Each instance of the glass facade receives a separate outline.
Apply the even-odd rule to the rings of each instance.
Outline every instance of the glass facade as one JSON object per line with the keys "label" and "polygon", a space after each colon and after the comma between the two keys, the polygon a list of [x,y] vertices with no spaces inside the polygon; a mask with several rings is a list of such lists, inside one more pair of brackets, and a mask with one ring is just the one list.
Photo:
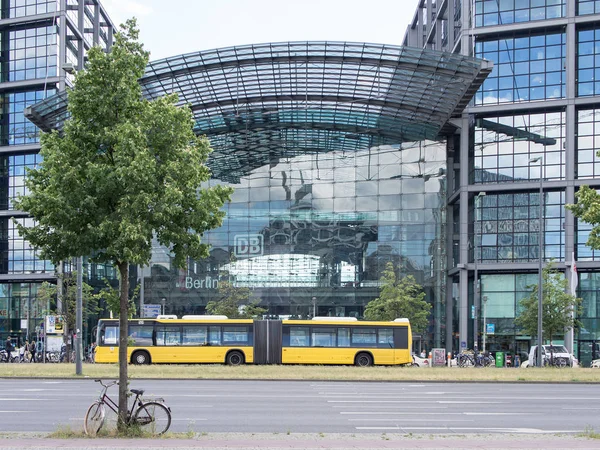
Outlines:
{"label": "glass facade", "polygon": [[600,27],[594,27],[594,28],[579,30],[577,37],[578,41],[577,48],[577,92],[580,97],[596,95],[600,95]]}
{"label": "glass facade", "polygon": [[[98,4],[98,0],[68,0],[64,11],[60,11],[60,3],[56,0],[0,0],[1,16],[5,20],[0,31],[0,127],[0,209],[3,213],[0,219],[0,275],[5,275],[5,283],[0,284],[0,348],[9,334],[20,345],[26,338],[35,338],[44,315],[50,313],[49,305],[41,305],[36,296],[42,280],[56,282],[55,266],[49,261],[41,259],[36,251],[18,233],[13,220],[26,225],[33,223],[31,219],[14,210],[14,198],[27,194],[24,181],[27,168],[33,168],[42,161],[39,155],[39,129],[25,117],[25,109],[50,97],[70,83],[73,75],[61,69],[69,61],[77,68],[85,47],[82,40],[89,46],[96,44],[106,46],[112,33],[112,23]],[[114,268],[89,264],[86,277],[93,286],[104,287],[104,278],[114,279]],[[66,39],[62,43],[58,37],[60,29],[65,31]],[[85,14],[83,23],[78,22],[80,6]],[[84,326],[86,342],[90,339],[88,329]]]}
{"label": "glass facade", "polygon": [[[539,247],[539,192],[521,192],[501,194],[488,193],[480,199],[480,205],[474,227],[476,246],[480,251],[479,261],[483,263],[502,262],[501,263],[538,261],[540,256]],[[542,255],[545,260],[564,260],[565,233],[562,225],[565,219],[564,198],[564,192],[544,192],[544,250]]]}
{"label": "glass facade", "polygon": [[270,162],[232,185],[235,189],[231,203],[226,206],[227,215],[222,227],[205,233],[205,240],[212,245],[209,260],[191,262],[186,272],[172,269],[167,251],[155,251],[155,259],[145,285],[145,303],[158,303],[165,297],[167,313],[181,314],[202,313],[207,302],[217,297],[219,283],[229,280],[234,286],[248,287],[270,314],[299,316],[320,315],[361,317],[366,303],[379,296],[379,279],[386,264],[392,261],[401,275],[411,274],[425,287],[429,301],[444,304],[442,282],[444,276],[445,170],[445,142],[424,141],[376,147],[355,152],[338,151],[303,156]]}
{"label": "glass facade", "polygon": [[2,0],[2,18],[16,18],[40,14],[56,12],[58,9],[58,4],[57,0]]}
{"label": "glass facade", "polygon": [[56,45],[57,31],[57,26],[45,26],[41,27],[2,32],[0,36],[9,43],[9,57],[6,64],[2,64],[2,81],[17,81],[29,79],[38,79],[57,76],[57,49]]}
{"label": "glass facade", "polygon": [[[448,199],[452,214],[448,226],[453,231],[451,264],[458,270],[452,271],[454,348],[471,348],[481,343],[481,333],[474,332],[474,325],[483,318],[480,313],[472,317],[468,313],[473,306],[480,312],[484,306],[473,297],[475,280],[480,279],[482,296],[487,297],[488,321],[496,325],[495,334],[488,339],[488,349],[515,352],[526,350],[532,339],[513,327],[513,319],[519,315],[518,302],[536,282],[539,259],[554,259],[557,267],[569,279],[572,260],[580,261],[578,293],[584,298],[583,328],[565,336],[565,344],[586,363],[600,356],[600,342],[596,342],[600,317],[595,300],[596,279],[600,269],[600,254],[585,244],[593,227],[575,219],[564,207],[575,202],[577,189],[583,183],[599,190],[600,166],[597,155],[600,131],[597,108],[600,91],[600,0],[474,0],[453,2],[455,21],[444,22],[437,4],[422,2],[404,38],[404,44],[437,48],[441,45],[462,54],[470,54],[491,60],[495,66],[466,111],[469,116],[468,137],[456,138],[448,161],[454,168],[448,181],[454,194]],[[540,228],[540,179],[544,189],[543,202],[544,226]],[[466,42],[464,33],[472,33],[473,42]],[[543,252],[539,247],[540,231],[544,245]],[[456,21],[457,10],[462,20],[461,26]],[[461,134],[467,129],[464,121]]]}
{"label": "glass facade", "polygon": [[566,12],[566,0],[475,0],[475,26],[480,27],[518,23],[558,18],[564,17]]}
{"label": "glass facade", "polygon": [[543,176],[545,180],[565,179],[565,166],[566,156],[563,143],[566,137],[564,112],[552,112],[530,113],[525,112],[517,116],[489,117],[480,117],[475,122],[471,177],[471,183],[506,183],[539,180],[540,175],[539,165],[532,165],[530,159],[540,156],[544,158],[544,172]]}
{"label": "glass facade", "polygon": [[565,73],[564,60],[566,56],[566,34],[561,32],[542,33],[534,30],[525,32],[512,32],[501,38],[480,38],[475,45],[475,57],[484,58],[494,62],[494,68],[491,74],[485,81],[482,88],[475,96],[475,105],[481,105],[563,98],[565,94]]}

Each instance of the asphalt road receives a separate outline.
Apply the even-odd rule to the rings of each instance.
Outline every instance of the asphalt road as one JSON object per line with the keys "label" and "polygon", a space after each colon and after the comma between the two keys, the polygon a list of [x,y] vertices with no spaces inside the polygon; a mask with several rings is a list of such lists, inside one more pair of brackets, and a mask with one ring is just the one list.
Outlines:
{"label": "asphalt road", "polygon": [[[173,421],[171,432],[299,433],[443,433],[447,434],[516,433],[573,433],[600,426],[600,397],[597,386],[581,384],[514,384],[357,382],[178,380],[132,380],[129,387],[145,389],[147,397],[163,397],[172,410]],[[72,380],[0,379],[0,432],[52,432],[63,426],[80,431],[87,408],[100,393],[99,385],[90,379]],[[116,398],[117,390],[114,386],[109,392]]]}

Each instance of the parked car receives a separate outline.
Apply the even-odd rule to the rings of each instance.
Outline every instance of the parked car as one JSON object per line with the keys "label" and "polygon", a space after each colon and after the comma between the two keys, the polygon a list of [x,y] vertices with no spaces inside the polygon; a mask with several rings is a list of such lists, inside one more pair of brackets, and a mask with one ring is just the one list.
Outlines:
{"label": "parked car", "polygon": [[600,359],[597,359],[592,361],[590,367],[593,368],[600,368]]}
{"label": "parked car", "polygon": [[428,367],[430,366],[429,361],[427,358],[421,358],[420,356],[414,355],[413,356],[413,361],[412,366],[417,367]]}
{"label": "parked car", "polygon": [[[544,366],[551,365],[558,367],[579,367],[578,361],[574,356],[569,353],[564,345],[542,345],[542,358]],[[535,366],[537,361],[537,346],[532,346],[529,353],[528,361],[525,362],[520,366],[526,368],[530,366]]]}

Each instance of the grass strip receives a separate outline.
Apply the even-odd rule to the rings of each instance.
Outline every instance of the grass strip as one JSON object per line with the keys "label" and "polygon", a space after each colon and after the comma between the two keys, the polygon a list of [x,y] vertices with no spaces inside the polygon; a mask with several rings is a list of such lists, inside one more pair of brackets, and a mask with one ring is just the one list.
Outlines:
{"label": "grass strip", "polygon": [[[221,365],[172,365],[129,366],[128,375],[133,379],[230,379],[301,380],[358,381],[435,381],[459,382],[463,381],[498,382],[567,382],[600,383],[600,370],[588,368],[461,368],[426,368],[381,366],[364,368],[348,366],[288,365],[248,365],[232,367]],[[0,364],[0,377],[57,378],[82,378],[75,374],[75,364],[5,364]],[[118,378],[118,364],[83,364],[83,377],[96,378]]]}

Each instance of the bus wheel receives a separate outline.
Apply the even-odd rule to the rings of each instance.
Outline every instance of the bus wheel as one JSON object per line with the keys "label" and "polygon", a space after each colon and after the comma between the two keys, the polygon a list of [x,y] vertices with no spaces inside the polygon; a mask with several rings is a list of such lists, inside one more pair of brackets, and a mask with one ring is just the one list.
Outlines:
{"label": "bus wheel", "polygon": [[134,353],[133,354],[131,358],[132,363],[138,365],[143,365],[150,364],[150,358],[148,353],[144,351],[138,351]]}
{"label": "bus wheel", "polygon": [[226,364],[232,366],[236,366],[240,365],[244,363],[244,357],[242,353],[238,351],[232,351],[226,355]]}
{"label": "bus wheel", "polygon": [[372,366],[373,364],[373,359],[371,355],[367,353],[360,353],[356,356],[355,361],[355,365],[361,367],[365,367]]}

